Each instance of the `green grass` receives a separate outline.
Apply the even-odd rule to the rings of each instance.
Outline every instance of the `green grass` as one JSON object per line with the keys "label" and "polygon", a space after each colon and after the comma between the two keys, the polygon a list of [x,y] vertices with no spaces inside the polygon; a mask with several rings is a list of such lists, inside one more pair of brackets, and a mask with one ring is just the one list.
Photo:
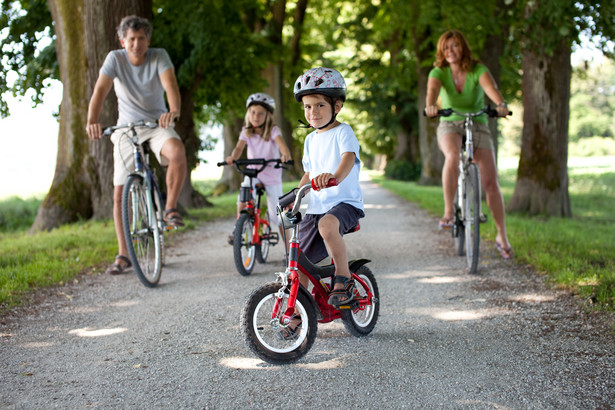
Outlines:
{"label": "green grass", "polygon": [[[615,310],[615,242],[612,229],[615,219],[612,210],[615,203],[615,166],[572,166],[569,171],[570,181],[569,191],[573,213],[573,218],[555,218],[533,217],[517,214],[507,214],[507,226],[509,238],[516,252],[515,263],[533,266],[536,271],[547,276],[553,284],[565,287],[607,310]],[[440,216],[443,208],[441,187],[426,187],[411,183],[384,179],[376,174],[372,179],[407,200],[415,202],[434,216]],[[513,194],[516,175],[516,169],[506,169],[499,173],[504,198],[507,203]],[[487,205],[482,205],[490,219],[481,229],[481,238],[493,244],[496,230]]]}
{"label": "green grass", "polygon": [[[88,221],[67,225],[52,231],[29,235],[27,231],[34,221],[41,199],[34,198],[26,200],[18,198],[10,198],[0,201],[0,283],[0,312],[15,306],[26,303],[33,290],[69,282],[80,274],[98,274],[104,271],[117,252],[117,244],[112,221]],[[172,244],[174,238],[186,229],[193,229],[198,223],[224,218],[233,218],[236,213],[237,191],[215,197],[207,196],[213,207],[189,210],[189,216],[185,218],[186,226],[184,230],[170,232],[166,236],[167,243]],[[195,188],[206,195],[211,194],[216,181],[194,181]],[[284,182],[284,192],[296,186],[298,181]]]}

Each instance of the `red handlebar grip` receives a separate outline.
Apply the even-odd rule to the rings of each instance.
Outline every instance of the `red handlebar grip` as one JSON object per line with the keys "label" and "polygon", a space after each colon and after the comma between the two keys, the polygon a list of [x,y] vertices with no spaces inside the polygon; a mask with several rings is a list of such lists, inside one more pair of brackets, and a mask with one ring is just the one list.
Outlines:
{"label": "red handlebar grip", "polygon": [[[338,184],[338,179],[336,178],[330,178],[326,186],[326,187],[330,187],[337,186]],[[314,181],[314,179],[311,180],[311,185],[313,190],[317,191],[321,190],[319,188],[315,186]]]}

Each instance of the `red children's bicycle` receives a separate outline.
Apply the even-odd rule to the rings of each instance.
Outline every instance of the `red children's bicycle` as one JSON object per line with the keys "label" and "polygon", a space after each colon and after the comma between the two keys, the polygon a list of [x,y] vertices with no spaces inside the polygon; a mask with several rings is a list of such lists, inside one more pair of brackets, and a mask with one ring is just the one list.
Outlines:
{"label": "red children's bicycle", "polygon": [[[280,159],[238,159],[233,163],[238,172],[249,178],[249,184],[242,184],[240,191],[240,201],[245,203],[245,207],[241,212],[236,222],[232,242],[236,268],[242,276],[250,276],[256,262],[265,263],[268,257],[270,246],[276,245],[279,241],[279,236],[277,232],[271,232],[270,222],[267,213],[261,214],[261,200],[265,192],[265,186],[259,183],[255,186],[257,197],[254,199],[253,179],[271,163],[275,164],[275,168],[284,168]],[[218,166],[229,165],[225,162],[218,162]],[[292,165],[292,160],[284,164]]]}
{"label": "red children's bicycle", "polygon": [[[297,235],[301,214],[299,210],[303,198],[311,188],[310,183],[281,196],[278,211],[285,229],[292,229],[288,265],[285,272],[277,272],[277,280],[259,287],[248,297],[241,315],[241,328],[248,347],[258,356],[265,361],[276,364],[282,364],[294,362],[306,354],[312,346],[316,338],[318,322],[325,323],[341,318],[347,330],[353,335],[359,337],[369,334],[375,327],[379,313],[379,292],[375,277],[366,264],[371,261],[364,259],[349,260],[349,268],[356,287],[353,299],[347,304],[336,307],[328,304],[329,294],[333,286],[335,267],[333,263],[325,266],[315,265],[302,253]],[[307,290],[299,281],[299,272],[305,274],[310,283]],[[285,212],[281,210],[294,203],[292,209]],[[335,185],[337,180],[331,179],[329,186]],[[351,231],[358,230],[358,226]]]}

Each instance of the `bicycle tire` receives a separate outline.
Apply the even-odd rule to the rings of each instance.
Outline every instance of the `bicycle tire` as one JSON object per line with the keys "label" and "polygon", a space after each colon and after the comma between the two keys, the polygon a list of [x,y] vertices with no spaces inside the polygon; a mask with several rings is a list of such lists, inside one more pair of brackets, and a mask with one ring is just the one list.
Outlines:
{"label": "bicycle tire", "polygon": [[467,265],[471,274],[475,274],[478,268],[480,239],[480,211],[481,207],[480,178],[478,168],[475,163],[470,163],[467,169],[467,176],[465,180],[465,196],[464,200],[465,204],[464,227],[465,234],[466,252]]}
{"label": "bicycle tire", "polygon": [[254,220],[253,216],[247,213],[243,213],[239,217],[236,222],[234,233],[233,249],[234,251],[234,261],[238,272],[243,276],[249,276],[254,268],[256,248],[252,243],[252,238],[255,220]]}
{"label": "bicycle tire", "polygon": [[[305,355],[311,348],[316,338],[318,322],[315,310],[307,295],[301,292],[298,293],[295,306],[295,314],[301,317],[301,327],[299,332],[291,338],[284,338],[281,334],[284,328],[279,322],[280,317],[272,319],[273,306],[277,300],[277,294],[281,286],[280,282],[270,282],[256,289],[248,298],[242,311],[240,320],[242,334],[249,349],[264,361],[274,364],[288,364],[296,361]],[[284,292],[283,301],[279,309],[279,317],[285,312],[289,294],[288,289]]]}
{"label": "bicycle tire", "polygon": [[165,266],[166,262],[166,258],[165,245],[164,235],[166,228],[166,223],[164,220],[164,212],[166,204],[160,191],[157,187],[155,187],[153,196],[154,200],[154,206],[156,218],[158,225],[160,241],[161,253],[161,265]]}
{"label": "bicycle tire", "polygon": [[464,256],[465,252],[465,233],[460,206],[458,204],[458,195],[456,192],[454,201],[455,215],[455,219],[454,224],[451,230],[454,241],[455,247],[456,252],[458,256]]}
{"label": "bicycle tire", "polygon": [[162,268],[162,253],[159,226],[154,214],[152,193],[146,186],[142,177],[138,175],[130,175],[125,183],[122,194],[122,203],[121,208],[124,234],[129,255],[134,269],[141,282],[148,287],[155,287],[160,280]]}
{"label": "bicycle tire", "polygon": [[[351,310],[341,310],[341,318],[345,327],[349,333],[357,337],[363,337],[370,333],[374,328],[378,320],[379,314],[379,291],[375,277],[371,271],[367,266],[363,265],[357,271],[354,275],[360,277],[367,285],[374,298],[371,305],[363,305]],[[362,287],[356,280],[355,282],[356,289],[355,294],[356,297],[365,297],[367,290]]]}
{"label": "bicycle tire", "polygon": [[271,232],[269,216],[267,212],[264,217],[267,222],[266,224],[261,224],[260,237],[261,235],[261,244],[255,246],[255,256],[257,261],[262,264],[266,263],[269,253],[271,244],[268,238]]}

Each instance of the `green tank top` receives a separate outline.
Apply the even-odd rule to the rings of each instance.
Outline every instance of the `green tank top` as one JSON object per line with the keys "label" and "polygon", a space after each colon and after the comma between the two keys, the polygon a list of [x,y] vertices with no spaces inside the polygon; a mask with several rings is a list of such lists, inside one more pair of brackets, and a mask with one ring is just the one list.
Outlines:
{"label": "green tank top", "polygon": [[[479,79],[481,75],[488,71],[486,66],[479,63],[469,72],[466,75],[464,87],[461,93],[457,92],[452,76],[451,70],[449,66],[441,68],[435,67],[430,71],[429,76],[438,79],[442,85],[440,92],[440,96],[442,104],[442,108],[452,108],[460,112],[476,112],[484,107],[484,92],[479,83]],[[441,117],[440,121],[457,121],[462,120],[465,118],[454,114],[448,117]],[[486,115],[485,114],[474,118],[475,122],[486,124],[488,123]]]}

